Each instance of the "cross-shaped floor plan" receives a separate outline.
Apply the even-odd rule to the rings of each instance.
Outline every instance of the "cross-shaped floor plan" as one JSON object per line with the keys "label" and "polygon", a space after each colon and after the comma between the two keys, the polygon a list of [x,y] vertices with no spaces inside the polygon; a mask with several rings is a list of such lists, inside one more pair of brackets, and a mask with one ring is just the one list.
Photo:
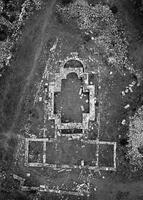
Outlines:
{"label": "cross-shaped floor plan", "polygon": [[[46,134],[47,128],[43,129],[43,138],[26,138],[25,164],[32,167],[41,167],[64,168],[86,168],[96,170],[111,170],[116,171],[116,142],[103,141],[99,141],[98,135],[97,133],[97,138],[91,140],[88,136],[88,131],[90,122],[97,123],[98,127],[98,113],[96,113],[95,105],[97,104],[98,95],[96,89],[97,87],[94,82],[94,77],[98,77],[98,74],[94,73],[89,73],[85,72],[85,68],[86,68],[80,59],[67,58],[69,59],[65,61],[61,64],[60,72],[55,74],[53,80],[44,84],[46,88],[45,93],[46,99],[44,104],[45,108],[45,119],[54,121],[54,134],[52,138],[49,138]],[[47,77],[50,78],[50,73]]]}

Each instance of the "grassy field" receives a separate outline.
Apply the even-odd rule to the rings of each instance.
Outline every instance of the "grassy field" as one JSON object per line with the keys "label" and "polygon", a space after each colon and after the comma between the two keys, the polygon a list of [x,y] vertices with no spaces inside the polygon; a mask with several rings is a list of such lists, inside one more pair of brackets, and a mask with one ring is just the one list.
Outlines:
{"label": "grassy field", "polygon": [[[61,14],[57,9],[56,4],[67,6],[69,2],[61,1],[47,1],[43,0],[43,7],[39,10],[33,13],[21,28],[21,36],[15,44],[13,51],[13,56],[9,67],[5,67],[3,74],[0,78],[0,176],[0,200],[28,200],[33,199],[37,196],[38,199],[76,199],[119,200],[139,200],[143,199],[142,185],[143,183],[143,174],[142,169],[136,171],[127,158],[127,151],[129,124],[129,117],[134,115],[143,102],[142,62],[143,48],[142,42],[143,32],[143,20],[142,5],[129,0],[116,1],[114,0],[108,1],[104,0],[102,3],[107,5],[118,22],[118,31],[124,44],[124,36],[126,36],[128,44],[127,51],[127,58],[133,63],[134,71],[126,68],[120,68],[121,62],[117,67],[110,63],[115,60],[108,59],[113,53],[106,55],[105,50],[108,45],[105,41],[100,41],[96,40],[96,46],[91,38],[93,37],[101,39],[100,35],[107,25],[101,24],[102,30],[98,30],[100,25],[99,23],[95,32],[87,34],[88,30],[83,30],[88,24],[84,23],[81,17],[77,24],[75,20],[77,16],[73,11],[73,18],[66,18],[66,11]],[[100,114],[100,130],[97,123],[97,115],[95,121],[90,122],[91,129],[87,131],[89,139],[96,139],[99,131],[99,140],[117,142],[117,170],[114,172],[108,172],[104,171],[98,172],[85,170],[63,171],[59,172],[55,170],[46,168],[34,168],[24,166],[24,143],[22,143],[24,137],[32,137],[27,135],[26,130],[37,137],[42,137],[42,133],[39,132],[43,126],[43,116],[45,111],[41,102],[35,106],[33,102],[44,71],[48,59],[49,65],[48,72],[54,73],[59,71],[59,62],[69,56],[71,52],[78,52],[78,56],[87,61],[89,71],[96,71],[100,72],[100,77],[91,76],[89,82],[95,84],[97,99],[96,108],[96,112]],[[79,90],[82,84],[80,80],[75,77],[67,77],[62,83],[62,97],[58,98],[56,104],[57,110],[63,108],[62,112],[64,121],[66,120],[80,122],[82,119],[81,105],[88,111],[85,102],[88,97],[87,95],[82,103],[79,94]],[[56,162],[73,165],[81,163],[81,156],[88,165],[94,156],[95,147],[85,148],[81,149],[81,145],[73,144],[66,140],[62,139],[55,148],[47,146],[48,162]],[[19,185],[19,181],[12,178],[14,173],[25,179],[25,183],[31,186],[35,184],[36,186],[48,183],[50,187],[54,186],[64,188],[66,184],[68,188],[74,188],[78,185],[90,183],[90,196],[78,197],[67,195],[63,195],[46,194],[40,195],[36,192],[31,192],[25,193],[20,191]],[[101,152],[99,163],[102,165],[107,164],[112,165],[112,148],[104,147]],[[55,125],[53,121],[47,120],[46,125],[47,130],[46,137],[53,138],[54,134]],[[38,155],[42,150],[43,146],[35,143],[29,148],[33,155]],[[135,84],[124,96],[125,91],[134,80]],[[101,0],[95,1],[90,0],[88,1],[93,7]],[[30,157],[31,160],[43,159],[41,154],[41,157]],[[50,50],[57,41],[58,41],[54,51]],[[113,40],[111,46],[118,49]],[[77,26],[82,22],[81,30]],[[57,147],[58,153],[53,156]],[[30,173],[30,178],[26,175]],[[107,28],[107,33],[110,35]]]}

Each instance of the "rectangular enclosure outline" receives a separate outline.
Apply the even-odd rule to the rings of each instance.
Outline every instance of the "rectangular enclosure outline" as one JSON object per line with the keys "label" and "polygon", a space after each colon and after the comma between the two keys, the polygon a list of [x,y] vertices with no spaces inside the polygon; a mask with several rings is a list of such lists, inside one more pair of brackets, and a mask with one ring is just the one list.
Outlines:
{"label": "rectangular enclosure outline", "polygon": [[[59,164],[61,165],[51,164],[46,163],[46,143],[48,142],[52,142],[50,143],[57,141],[54,139],[50,139],[50,140],[46,138],[25,138],[25,166],[34,167],[49,167],[57,169],[58,168],[63,168],[68,169],[75,168],[82,169],[84,168],[97,171],[101,170],[106,171],[116,171],[116,142],[111,142],[95,140],[81,140],[81,142],[90,144],[97,145],[97,152],[96,150],[95,155],[97,159],[96,165],[94,166],[89,166],[73,165],[72,167],[68,165],[64,164],[65,165]],[[102,145],[113,145],[114,149],[113,156],[113,167],[100,167],[99,164],[99,147],[100,143]],[[29,144],[30,141],[36,141],[43,142],[43,161],[42,163],[34,162],[36,163],[28,162]]]}
{"label": "rectangular enclosure outline", "polygon": [[[117,146],[116,142],[111,142],[103,141],[99,141],[98,144],[101,145],[113,145],[113,167],[100,167],[100,170],[105,170],[106,171],[116,169],[117,165],[116,167],[116,150]],[[98,160],[98,167],[99,165],[99,158]],[[98,155],[99,157],[99,153],[98,151]]]}

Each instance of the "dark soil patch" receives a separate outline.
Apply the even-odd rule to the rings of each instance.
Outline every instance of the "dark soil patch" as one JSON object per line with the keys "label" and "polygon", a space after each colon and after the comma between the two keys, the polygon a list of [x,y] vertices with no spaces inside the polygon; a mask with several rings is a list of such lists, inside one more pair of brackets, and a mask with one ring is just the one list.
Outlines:
{"label": "dark soil patch", "polygon": [[60,2],[63,6],[67,6],[69,4],[74,2],[74,0],[60,0]]}
{"label": "dark soil patch", "polygon": [[119,142],[121,146],[125,146],[128,145],[128,138],[123,138],[119,140]]}
{"label": "dark soil patch", "polygon": [[66,62],[64,66],[64,68],[83,68],[83,66],[81,62],[77,60],[70,60]]}
{"label": "dark soil patch", "polygon": [[8,27],[5,25],[0,25],[0,41],[5,41],[7,39],[9,31],[8,32]]}
{"label": "dark soil patch", "polygon": [[139,153],[143,155],[143,146],[142,146],[138,148]]}
{"label": "dark soil patch", "polygon": [[113,14],[116,14],[118,12],[118,8],[114,5],[110,8]]}

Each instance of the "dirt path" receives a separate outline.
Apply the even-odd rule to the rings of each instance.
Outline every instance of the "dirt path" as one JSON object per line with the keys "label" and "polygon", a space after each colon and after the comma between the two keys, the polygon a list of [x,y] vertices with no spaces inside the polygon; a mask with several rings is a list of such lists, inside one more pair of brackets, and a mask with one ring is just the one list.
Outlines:
{"label": "dirt path", "polygon": [[[20,114],[21,110],[21,106],[24,99],[27,88],[29,87],[32,79],[33,79],[34,73],[36,69],[38,60],[40,56],[42,49],[44,43],[45,31],[48,25],[49,27],[50,23],[50,20],[49,20],[52,13],[53,8],[54,4],[55,6],[56,0],[52,0],[51,3],[51,4],[46,11],[46,14],[45,14],[43,26],[41,32],[41,39],[40,43],[39,48],[37,48],[34,59],[33,64],[33,65],[29,74],[26,80],[26,83],[22,91],[21,96],[21,97],[17,106],[16,112],[14,113],[16,113],[11,127],[10,130],[11,131],[13,130]],[[48,37],[47,34],[46,36]]]}

